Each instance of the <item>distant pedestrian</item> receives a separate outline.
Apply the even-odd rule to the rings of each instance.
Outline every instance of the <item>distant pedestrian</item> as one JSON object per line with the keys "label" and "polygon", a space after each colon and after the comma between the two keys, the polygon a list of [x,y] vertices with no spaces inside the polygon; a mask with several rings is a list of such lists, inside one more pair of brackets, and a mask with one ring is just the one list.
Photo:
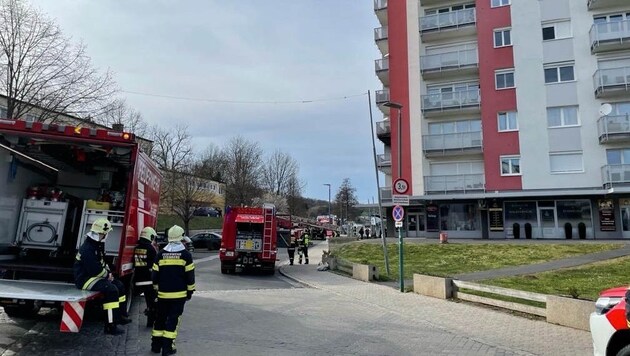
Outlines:
{"label": "distant pedestrian", "polygon": [[[297,246],[297,244],[295,236],[295,232],[291,231],[290,239],[289,243],[287,247],[287,251],[289,256],[290,265],[294,265],[294,260],[295,250]],[[301,254],[300,257],[301,259]]]}
{"label": "distant pedestrian", "polygon": [[368,228],[366,228],[365,233],[365,235],[367,239],[371,238],[370,231],[370,229]]}
{"label": "distant pedestrian", "polygon": [[363,239],[364,234],[364,230],[362,226],[359,231],[360,239]]}

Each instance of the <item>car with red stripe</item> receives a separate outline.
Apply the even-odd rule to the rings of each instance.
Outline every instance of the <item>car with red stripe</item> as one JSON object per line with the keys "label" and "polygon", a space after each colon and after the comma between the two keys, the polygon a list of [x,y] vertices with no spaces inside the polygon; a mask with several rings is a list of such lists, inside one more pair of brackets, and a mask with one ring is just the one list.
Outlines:
{"label": "car with red stripe", "polygon": [[630,356],[630,331],[627,318],[627,313],[626,308],[630,308],[626,301],[626,294],[628,291],[628,287],[618,287],[602,291],[596,303],[595,311],[590,316],[590,328],[593,341],[594,351],[594,355],[599,356]]}

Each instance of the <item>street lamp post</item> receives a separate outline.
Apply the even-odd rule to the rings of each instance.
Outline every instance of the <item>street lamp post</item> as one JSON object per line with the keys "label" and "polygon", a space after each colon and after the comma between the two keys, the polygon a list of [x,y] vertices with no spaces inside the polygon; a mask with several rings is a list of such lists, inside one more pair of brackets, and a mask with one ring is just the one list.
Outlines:
{"label": "street lamp post", "polygon": [[[399,103],[390,101],[383,104],[384,106],[396,109],[398,110],[397,127],[397,167],[398,174],[397,178],[402,178],[402,166],[401,157],[402,153],[401,134],[402,111],[403,105]],[[399,283],[400,291],[404,293],[404,289],[403,250],[402,227],[398,228],[399,252]]]}
{"label": "street lamp post", "polygon": [[326,183],[322,185],[328,186],[328,214],[329,222],[330,224],[331,214],[331,185],[330,183]]}

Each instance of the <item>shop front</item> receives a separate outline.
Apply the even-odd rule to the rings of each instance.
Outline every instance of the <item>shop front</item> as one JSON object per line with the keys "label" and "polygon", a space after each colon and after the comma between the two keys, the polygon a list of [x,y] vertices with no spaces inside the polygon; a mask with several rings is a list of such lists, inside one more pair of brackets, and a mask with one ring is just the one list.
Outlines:
{"label": "shop front", "polygon": [[591,201],[587,199],[578,199],[574,200],[547,200],[525,201],[504,201],[505,221],[505,238],[561,239],[569,237],[577,239],[581,237],[592,239],[594,235]]}

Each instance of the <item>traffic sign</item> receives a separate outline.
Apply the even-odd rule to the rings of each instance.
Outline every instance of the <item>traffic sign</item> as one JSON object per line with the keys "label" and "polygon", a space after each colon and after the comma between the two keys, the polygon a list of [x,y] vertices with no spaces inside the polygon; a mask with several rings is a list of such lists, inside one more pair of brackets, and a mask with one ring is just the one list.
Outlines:
{"label": "traffic sign", "polygon": [[409,189],[409,183],[403,178],[399,178],[394,181],[393,188],[393,193],[396,194],[406,194]]}
{"label": "traffic sign", "polygon": [[392,203],[398,205],[404,206],[408,206],[410,204],[409,201],[409,196],[407,195],[393,195],[392,198]]}
{"label": "traffic sign", "polygon": [[404,210],[402,206],[398,205],[394,206],[394,207],[392,211],[392,216],[396,222],[399,222],[403,220],[404,214]]}
{"label": "traffic sign", "polygon": [[403,225],[402,221],[396,221],[395,223],[395,227],[397,228],[401,228]]}

